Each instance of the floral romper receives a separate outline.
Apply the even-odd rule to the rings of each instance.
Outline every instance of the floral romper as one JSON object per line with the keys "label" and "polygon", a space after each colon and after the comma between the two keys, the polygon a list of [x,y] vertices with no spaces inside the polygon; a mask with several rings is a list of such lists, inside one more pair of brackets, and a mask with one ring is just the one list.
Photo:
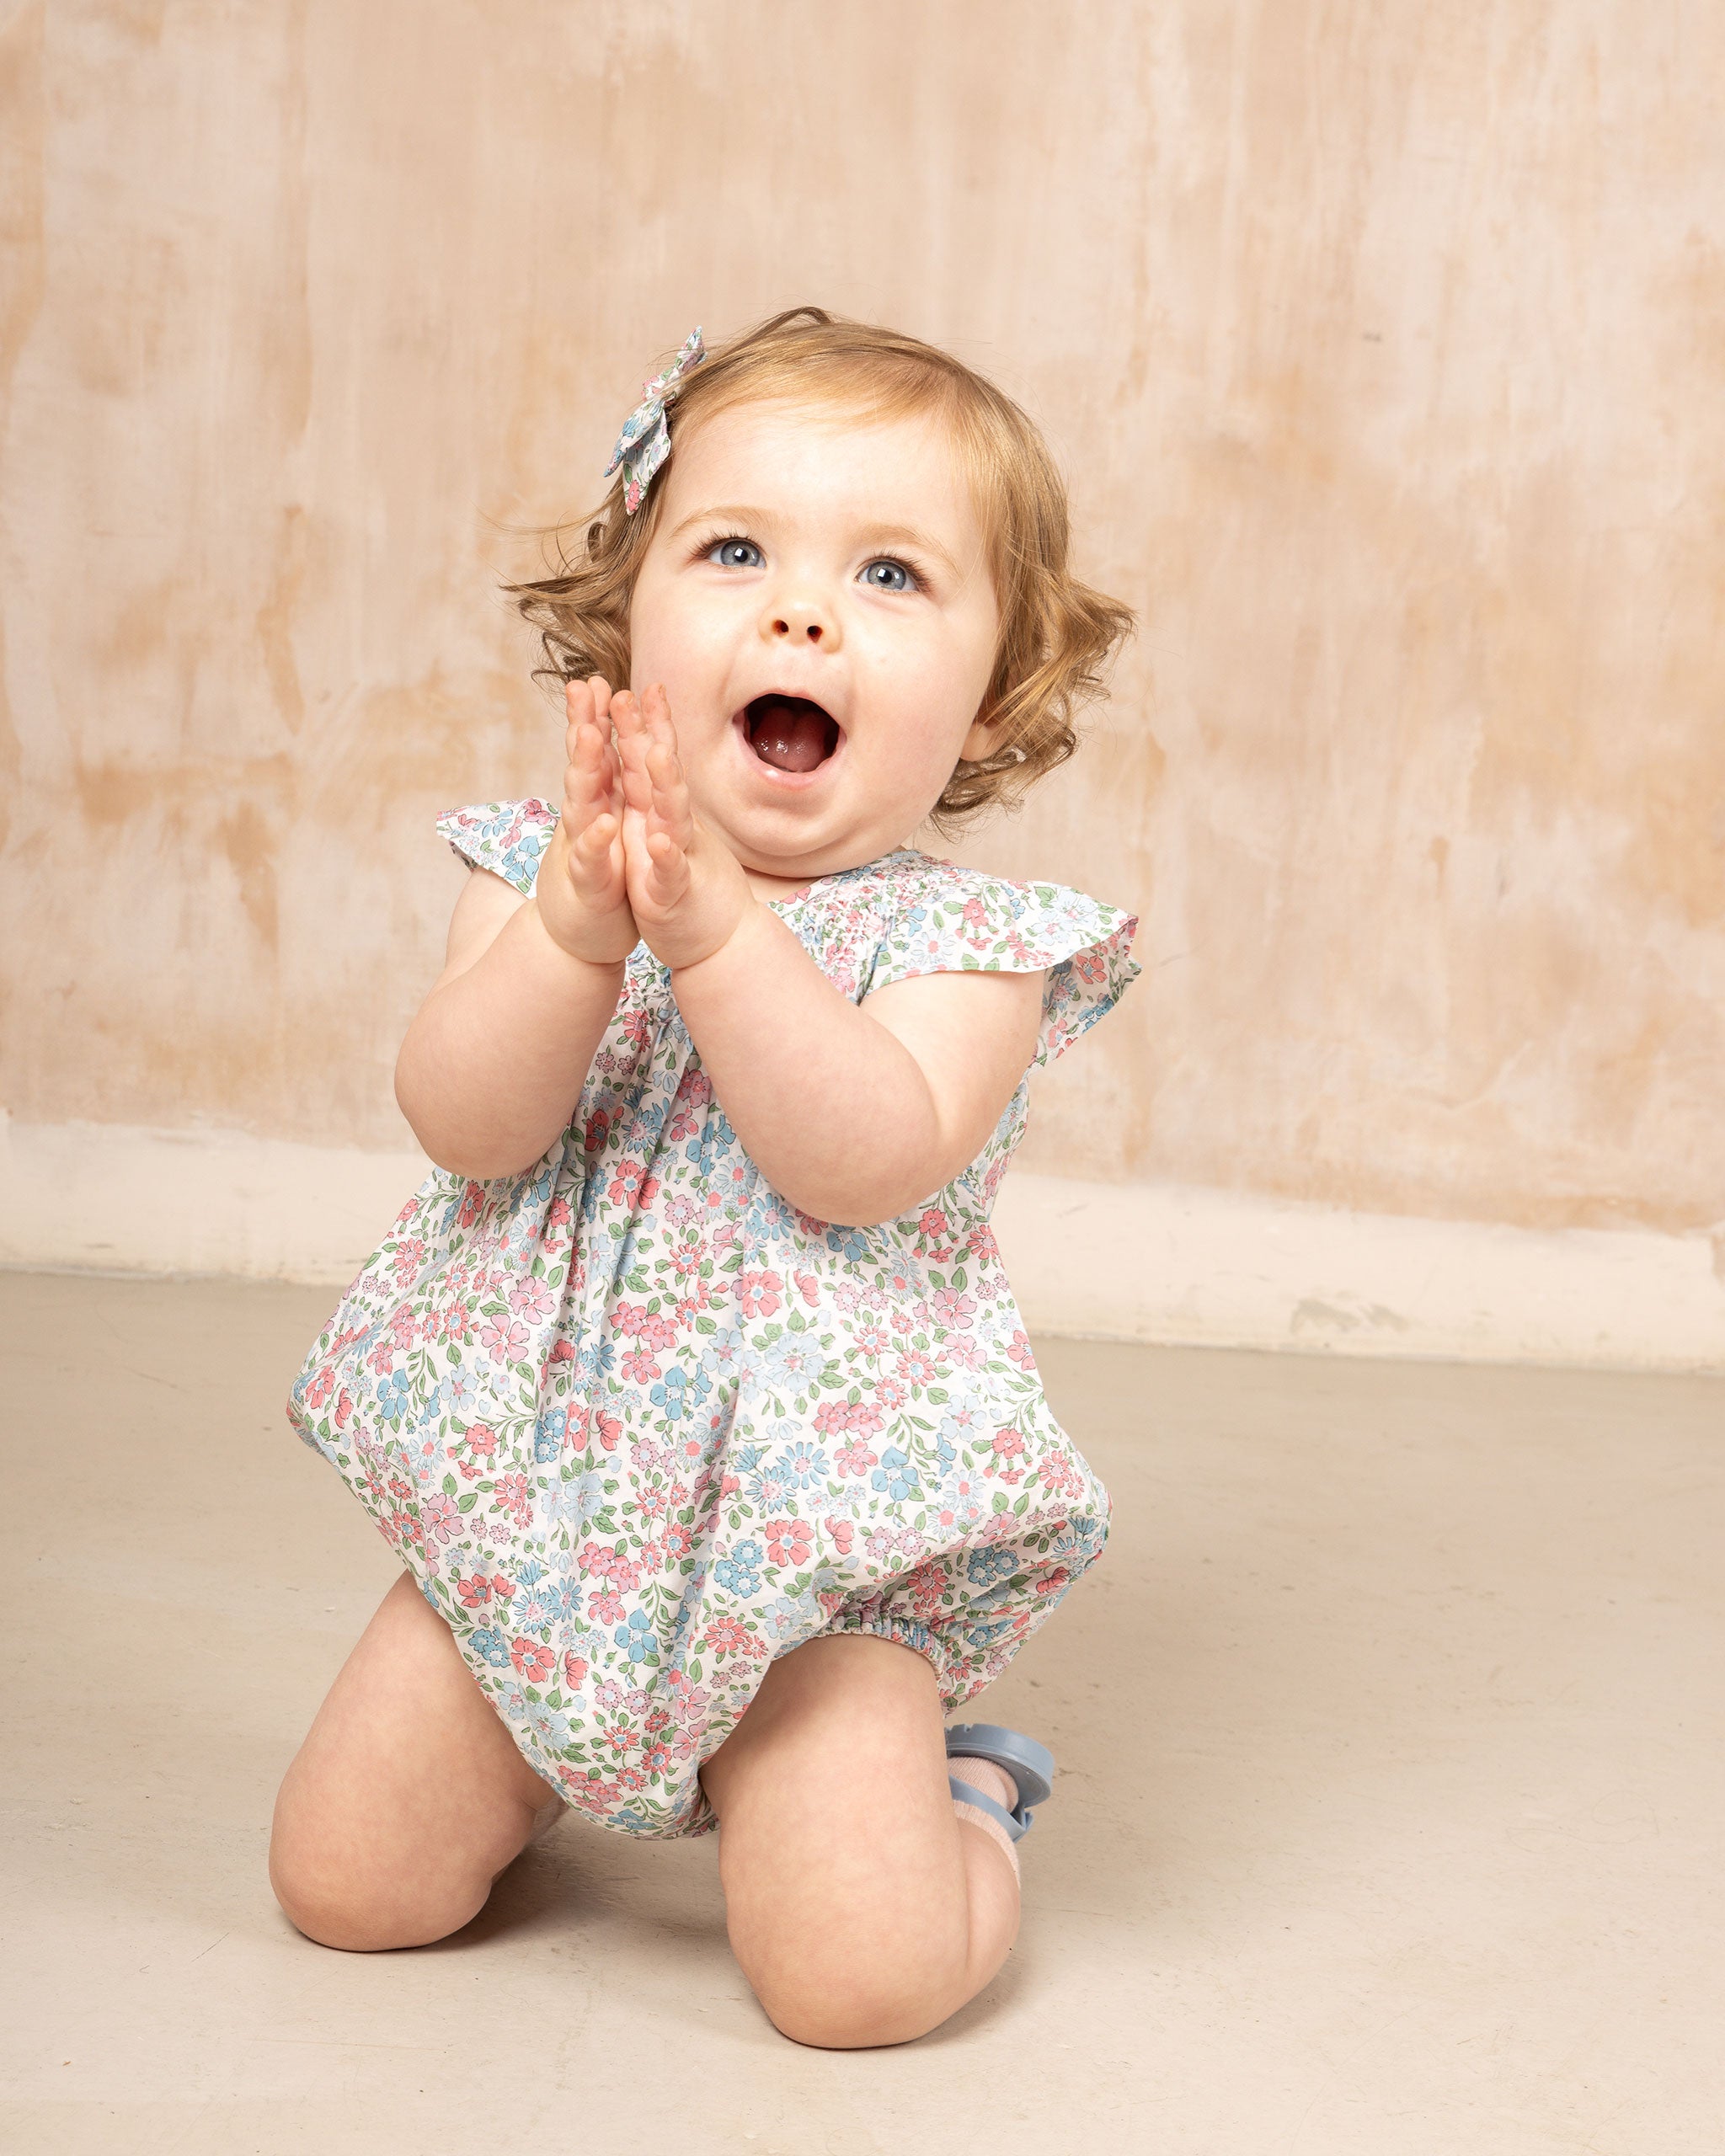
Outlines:
{"label": "floral romper", "polygon": [[[295,1383],[288,1412],[301,1435],[342,1472],[440,1616],[532,1768],[577,1808],[611,1828],[660,1837],[712,1828],[697,1770],[735,1725],[774,1658],[827,1631],[867,1632],[908,1645],[931,1660],[948,1710],[991,1681],[1103,1545],[1108,1498],[1049,1410],[988,1222],[994,1198],[1026,1123],[1028,1074],[971,1167],[918,1207],[877,1226],[834,1225],[804,1215],[770,1187],[734,1134],[677,1011],[666,968],[639,945],[567,1131],[528,1169],[486,1182],[432,1171],[343,1298]],[[941,971],[1048,969],[1038,1064],[1053,1058],[1106,1011],[1133,977],[1132,917],[1065,888],[1007,881],[904,848],[773,904],[829,979],[852,1000],[906,977]],[[454,810],[438,823],[458,854],[530,894],[556,812],[532,799]]]}

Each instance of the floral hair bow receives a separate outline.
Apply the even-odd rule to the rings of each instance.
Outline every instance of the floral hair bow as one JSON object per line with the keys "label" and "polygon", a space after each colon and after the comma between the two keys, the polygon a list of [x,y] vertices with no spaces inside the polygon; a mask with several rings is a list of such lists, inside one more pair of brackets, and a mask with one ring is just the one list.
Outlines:
{"label": "floral hair bow", "polygon": [[701,328],[697,326],[667,369],[644,384],[644,398],[626,420],[605,473],[607,478],[622,466],[625,472],[624,494],[626,513],[632,515],[638,509],[652,478],[669,456],[671,447],[665,408],[681,376],[706,356]]}

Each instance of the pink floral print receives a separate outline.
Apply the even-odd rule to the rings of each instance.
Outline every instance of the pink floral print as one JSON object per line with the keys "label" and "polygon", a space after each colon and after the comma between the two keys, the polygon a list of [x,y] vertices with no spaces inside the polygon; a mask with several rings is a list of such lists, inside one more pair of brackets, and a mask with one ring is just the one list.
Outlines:
{"label": "pink floral print", "polygon": [[[697,1771],[745,1711],[772,1660],[827,1630],[862,1631],[904,1642],[932,1661],[948,1710],[988,1684],[1103,1548],[1108,1499],[1049,1408],[988,1222],[996,1189],[1025,1127],[1028,1081],[968,1171],[897,1219],[866,1229],[810,1219],[776,1193],[738,1144],[679,1016],[666,971],[642,945],[563,1135],[529,1169],[484,1183],[433,1171],[345,1294],[295,1382],[288,1412],[299,1433],[341,1472],[441,1616],[529,1763],[574,1806],[613,1829],[665,1837],[711,1828]],[[841,992],[859,1001],[874,987],[931,970],[1047,970],[1037,1062],[1054,1058],[1110,1008],[1132,978],[1132,918],[1062,886],[1007,882],[907,849],[823,880],[777,908]],[[530,894],[556,814],[531,800],[454,810],[438,826],[461,856]]]}

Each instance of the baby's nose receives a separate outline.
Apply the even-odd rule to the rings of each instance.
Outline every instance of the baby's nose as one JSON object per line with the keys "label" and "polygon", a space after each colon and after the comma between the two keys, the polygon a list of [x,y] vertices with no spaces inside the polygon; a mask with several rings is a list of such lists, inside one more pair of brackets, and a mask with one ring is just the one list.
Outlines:
{"label": "baby's nose", "polygon": [[788,604],[782,601],[766,611],[761,627],[768,642],[819,647],[825,651],[836,648],[839,640],[836,622],[827,611],[811,600],[797,600]]}

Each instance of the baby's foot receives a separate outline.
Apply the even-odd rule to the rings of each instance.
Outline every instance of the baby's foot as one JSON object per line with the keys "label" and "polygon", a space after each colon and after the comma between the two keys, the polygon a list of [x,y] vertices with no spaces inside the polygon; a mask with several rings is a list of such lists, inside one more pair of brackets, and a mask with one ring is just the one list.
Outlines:
{"label": "baby's foot", "polygon": [[[949,1755],[949,1784],[956,1817],[981,1828],[1004,1850],[1017,1877],[1020,1868],[1014,1838],[999,1814],[1016,1812],[1019,1802],[1017,1782],[1006,1770],[985,1759],[958,1754]],[[960,1795],[960,1785],[990,1801],[991,1811]]]}
{"label": "baby's foot", "polygon": [[1016,1844],[1033,1822],[1033,1806],[1044,1802],[1050,1795],[1055,1762],[1048,1748],[1019,1732],[986,1724],[953,1726],[945,1733],[949,1766],[949,1785],[957,1816],[983,1828],[1006,1851],[1017,1876],[1018,1865]]}

